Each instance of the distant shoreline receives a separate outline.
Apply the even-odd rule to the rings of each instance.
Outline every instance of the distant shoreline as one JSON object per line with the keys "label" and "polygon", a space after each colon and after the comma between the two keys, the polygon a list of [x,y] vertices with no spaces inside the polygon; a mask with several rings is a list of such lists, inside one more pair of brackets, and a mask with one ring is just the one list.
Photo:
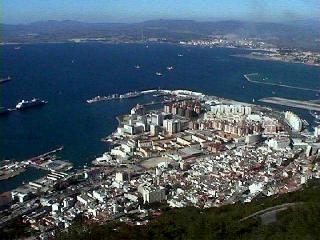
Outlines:
{"label": "distant shoreline", "polygon": [[230,56],[234,57],[245,58],[250,59],[266,61],[276,61],[288,63],[297,64],[303,64],[309,66],[320,67],[320,64],[314,64],[302,62],[296,61],[292,61],[278,58],[274,58],[269,56],[263,55],[260,56],[252,54],[235,54]]}

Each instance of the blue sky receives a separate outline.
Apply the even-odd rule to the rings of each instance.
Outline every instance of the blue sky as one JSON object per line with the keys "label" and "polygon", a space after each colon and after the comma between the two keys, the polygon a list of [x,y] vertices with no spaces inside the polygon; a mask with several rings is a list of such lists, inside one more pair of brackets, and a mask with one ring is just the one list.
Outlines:
{"label": "blue sky", "polygon": [[90,22],[136,22],[153,19],[189,19],[205,21],[206,20],[230,20],[269,21],[281,21],[312,18],[316,18],[320,19],[320,0],[1,0],[1,22],[8,23],[26,23],[35,21],[50,20],[76,20]]}

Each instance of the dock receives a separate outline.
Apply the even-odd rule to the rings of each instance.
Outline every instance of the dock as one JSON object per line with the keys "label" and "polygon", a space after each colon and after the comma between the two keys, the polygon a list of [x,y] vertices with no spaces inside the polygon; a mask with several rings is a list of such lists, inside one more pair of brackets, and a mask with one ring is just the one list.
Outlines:
{"label": "dock", "polygon": [[254,83],[268,85],[272,86],[283,87],[293,89],[307,91],[318,92],[319,94],[320,90],[320,89],[319,89],[300,87],[284,84],[271,82],[269,81],[263,81],[253,80],[252,77],[256,76],[260,76],[259,73],[252,73],[250,74],[244,74],[245,79],[249,82]]}
{"label": "dock", "polygon": [[320,103],[309,101],[296,100],[292,99],[288,99],[277,97],[268,97],[270,98],[265,98],[258,100],[261,102],[270,103],[278,105],[286,106],[290,107],[297,108],[314,111],[320,111]]}

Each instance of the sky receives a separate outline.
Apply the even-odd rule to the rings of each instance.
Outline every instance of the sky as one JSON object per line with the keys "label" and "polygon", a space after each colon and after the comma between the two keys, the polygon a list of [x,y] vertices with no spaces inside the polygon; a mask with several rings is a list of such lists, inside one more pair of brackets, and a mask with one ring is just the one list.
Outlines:
{"label": "sky", "polygon": [[13,24],[22,23],[28,23],[36,21],[57,20],[74,20],[88,22],[139,22],[154,19],[183,19],[203,21],[232,20],[261,21],[269,21],[274,22],[316,18],[320,19],[320,0],[1,0],[0,6],[1,22]]}

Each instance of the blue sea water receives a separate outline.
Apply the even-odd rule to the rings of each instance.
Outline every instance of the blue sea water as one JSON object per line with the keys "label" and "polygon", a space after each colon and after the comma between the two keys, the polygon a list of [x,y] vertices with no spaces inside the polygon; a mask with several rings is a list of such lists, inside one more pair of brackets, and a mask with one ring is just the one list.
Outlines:
{"label": "blue sea water", "polygon": [[[146,102],[151,100],[144,97],[119,101],[103,102],[89,105],[85,103],[86,99],[99,95],[104,95],[152,88],[173,89],[188,89],[237,100],[252,102],[253,98],[257,100],[263,97],[274,96],[302,99],[317,99],[316,94],[312,92],[255,84],[246,82],[242,75],[247,73],[258,72],[272,80],[304,87],[320,89],[320,68],[299,64],[294,64],[272,61],[262,61],[235,57],[231,55],[246,53],[246,50],[225,48],[205,48],[185,47],[167,44],[157,44],[146,46],[142,44],[104,44],[94,43],[80,44],[67,43],[63,44],[47,44],[23,45],[20,50],[15,50],[12,45],[0,46],[1,60],[0,77],[12,76],[13,81],[0,85],[0,106],[9,107],[14,107],[19,100],[37,97],[49,101],[43,107],[31,109],[27,111],[15,111],[6,116],[0,116],[0,159],[11,159],[24,160],[61,146],[65,147],[60,156],[64,159],[72,161],[76,167],[80,167],[90,162],[98,155],[102,154],[109,147],[99,140],[114,131],[117,125],[116,116],[127,113],[137,102]],[[22,182],[15,179],[0,182],[4,189],[15,187]],[[294,110],[299,114],[311,121],[310,117],[306,111]],[[174,71],[167,71],[165,67],[173,65]],[[156,76],[154,72],[163,72],[163,77]],[[35,174],[27,174],[26,179],[31,179]],[[140,69],[133,68],[140,64]],[[177,55],[183,53],[183,58]]]}

